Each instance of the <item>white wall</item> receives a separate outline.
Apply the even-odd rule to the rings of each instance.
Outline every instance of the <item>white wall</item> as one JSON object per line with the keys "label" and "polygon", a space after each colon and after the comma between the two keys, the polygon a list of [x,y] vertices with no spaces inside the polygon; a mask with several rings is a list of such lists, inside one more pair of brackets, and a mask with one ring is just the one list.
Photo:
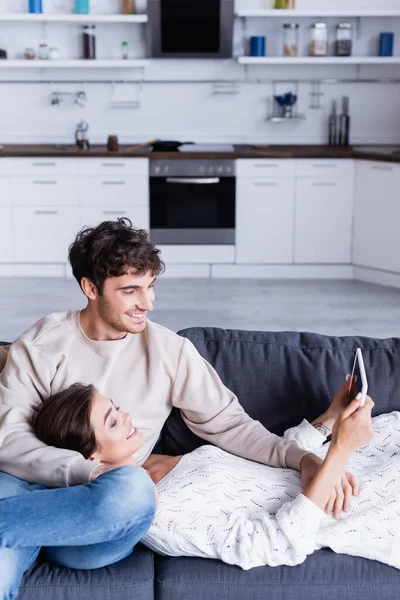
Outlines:
{"label": "white wall", "polygon": [[[400,142],[400,85],[386,84],[323,84],[323,110],[311,110],[310,83],[302,83],[299,88],[299,111],[307,117],[302,123],[269,124],[266,119],[273,88],[271,83],[246,83],[247,78],[289,79],[330,78],[400,78],[400,65],[394,66],[244,67],[231,60],[219,61],[154,61],[146,71],[85,71],[85,79],[117,80],[144,78],[153,80],[196,79],[238,82],[238,94],[220,95],[213,93],[213,85],[209,83],[146,83],[124,87],[125,92],[140,100],[140,109],[112,108],[109,102],[122,87],[110,84],[76,83],[24,84],[0,83],[0,143],[72,142],[76,123],[83,118],[90,124],[89,136],[92,143],[103,143],[109,133],[117,134],[122,142],[142,141],[156,137],[194,140],[275,143],[324,143],[327,139],[327,119],[333,98],[349,95],[351,100],[352,130],[352,143],[375,142],[385,143]],[[57,44],[64,57],[79,57],[80,31],[76,25],[0,23],[0,38],[5,41],[11,58],[17,58],[26,46],[37,46],[44,38],[50,45]],[[117,58],[122,39],[128,39],[134,56],[145,56],[144,27],[140,25],[114,25],[98,25],[98,57]],[[393,30],[396,34],[396,53],[400,55],[400,19],[364,19],[361,23],[360,38],[355,40],[355,55],[375,54],[379,32]],[[257,33],[268,36],[268,54],[278,54],[281,46],[280,35],[282,20],[269,20],[248,20],[245,32],[236,22],[235,51],[240,54],[244,37]],[[59,107],[50,106],[50,93],[55,90],[75,91],[83,88],[88,94],[88,105],[82,110],[69,101]],[[399,7],[397,0],[351,0],[353,6],[368,8]],[[120,0],[92,0],[92,12],[119,12]],[[54,12],[72,12],[74,0],[43,0],[45,8]],[[41,79],[82,79],[82,72],[71,70],[67,71],[42,71]],[[15,71],[0,69],[0,80],[36,78],[38,71]],[[0,11],[24,11],[29,0],[0,0]],[[269,0],[238,0],[241,7],[269,6]],[[308,29],[312,20],[305,19],[302,23],[304,49],[308,41]],[[315,8],[316,0],[297,0],[297,8]],[[289,83],[278,86],[278,92],[293,90],[294,84]],[[327,19],[333,39],[335,25],[341,19]],[[348,0],[335,0],[334,7],[348,8]],[[332,8],[332,0],[318,0],[321,8]]]}

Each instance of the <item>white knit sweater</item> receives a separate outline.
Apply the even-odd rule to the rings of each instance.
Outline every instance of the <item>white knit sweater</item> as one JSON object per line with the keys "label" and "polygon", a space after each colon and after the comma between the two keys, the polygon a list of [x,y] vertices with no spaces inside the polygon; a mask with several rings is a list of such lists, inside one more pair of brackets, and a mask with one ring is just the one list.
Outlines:
{"label": "white knit sweater", "polygon": [[[258,566],[296,565],[304,561],[309,554],[322,547],[328,547],[337,552],[374,559],[400,569],[400,413],[394,412],[373,419],[375,437],[368,445],[353,454],[347,467],[360,481],[360,495],[353,498],[350,511],[338,521],[327,515],[301,493],[300,474],[294,470],[269,467],[234,456],[212,446],[206,445],[183,457],[176,467],[157,485],[159,504],[154,523],[142,541],[156,552],[172,556],[193,556],[219,559],[246,569]],[[304,420],[300,425],[287,431],[284,436],[324,458],[329,444],[322,445],[326,439]]]}

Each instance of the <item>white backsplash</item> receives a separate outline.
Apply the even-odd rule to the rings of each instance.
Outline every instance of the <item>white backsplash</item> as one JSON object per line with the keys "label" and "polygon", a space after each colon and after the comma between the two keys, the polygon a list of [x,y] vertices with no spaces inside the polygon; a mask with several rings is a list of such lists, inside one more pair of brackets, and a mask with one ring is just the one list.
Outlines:
{"label": "white backsplash", "polygon": [[[293,82],[279,85],[279,92],[294,91],[294,81],[303,78],[400,78],[400,66],[288,66],[244,67],[231,60],[217,61],[203,61],[157,60],[144,70],[85,70],[86,83],[55,83],[53,79],[82,79],[82,72],[75,70],[42,72],[40,77],[54,82],[43,84],[0,83],[0,143],[72,142],[76,123],[83,118],[90,124],[89,137],[92,143],[104,143],[109,134],[117,134],[122,142],[145,141],[156,137],[211,142],[229,141],[267,143],[325,143],[327,139],[327,120],[333,100],[349,95],[352,121],[351,142],[356,143],[387,143],[400,142],[400,84],[346,83],[322,84],[322,110],[311,109],[311,87],[309,83],[300,83],[298,110],[306,116],[305,122],[272,124],[266,120],[273,89],[271,82],[246,83],[246,79],[287,79]],[[32,23],[0,23],[0,38],[6,42],[10,57],[19,58],[26,46],[37,46],[44,39],[51,45],[57,44],[62,57],[80,57],[80,29],[76,25]],[[98,58],[119,58],[121,40],[129,39],[131,56],[145,57],[144,25],[104,24],[98,26]],[[396,31],[396,51],[400,55],[400,19],[369,19],[362,21],[361,35],[355,42],[355,52],[359,55],[376,52],[378,34],[382,31]],[[269,54],[279,53],[281,20],[258,20],[249,21],[246,35],[257,34],[266,35]],[[143,84],[129,84],[126,96],[139,102],[139,108],[112,108],[117,88],[112,82],[139,79],[145,76]],[[80,108],[67,99],[61,106],[50,106],[50,96],[53,91],[77,91],[82,89],[87,93],[88,101],[86,108]],[[91,10],[97,13],[120,13],[121,0],[91,0]],[[44,10],[51,12],[73,12],[74,0],[43,0]],[[23,12],[27,10],[28,0],[0,0],[0,12]],[[236,81],[236,95],[216,94],[212,81]],[[0,71],[0,80],[35,78],[34,72],[7,70]],[[241,7],[267,7],[269,0],[237,0]],[[379,0],[351,0],[352,7],[377,8]],[[305,19],[302,23],[302,44],[304,50],[308,42],[308,29],[312,20]],[[298,8],[316,8],[316,0],[297,0]],[[235,50],[243,46],[243,34],[236,23]],[[378,7],[399,8],[399,0],[381,0]],[[206,80],[211,83],[171,83],[181,79]],[[320,9],[333,7],[331,0],[319,0]],[[335,0],[333,8],[348,7],[348,1]],[[327,20],[332,36],[338,19]],[[90,79],[101,79],[110,83],[90,83]],[[119,84],[117,97],[125,96]],[[139,7],[144,10],[144,0]]]}

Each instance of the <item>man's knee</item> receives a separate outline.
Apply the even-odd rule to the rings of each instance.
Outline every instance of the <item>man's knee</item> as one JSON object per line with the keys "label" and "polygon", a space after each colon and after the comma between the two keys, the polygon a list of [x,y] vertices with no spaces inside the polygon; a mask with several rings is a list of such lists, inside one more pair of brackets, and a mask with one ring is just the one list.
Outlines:
{"label": "man's knee", "polygon": [[151,479],[144,469],[136,467],[124,466],[115,469],[101,476],[95,482],[102,483],[102,491],[99,495],[97,505],[97,510],[102,514],[112,515],[115,520],[116,527],[121,522],[126,527],[133,525],[136,530],[143,530],[142,536],[151,525],[156,511],[156,496],[155,487]]}
{"label": "man's knee", "polygon": [[[14,600],[17,596],[24,570],[28,568],[35,559],[39,551],[39,549],[33,552],[29,559],[24,556],[19,556],[19,554],[27,555],[28,549],[24,549],[20,552],[17,550],[10,548],[0,549],[0,600]],[[27,559],[27,563],[22,566],[21,561]]]}

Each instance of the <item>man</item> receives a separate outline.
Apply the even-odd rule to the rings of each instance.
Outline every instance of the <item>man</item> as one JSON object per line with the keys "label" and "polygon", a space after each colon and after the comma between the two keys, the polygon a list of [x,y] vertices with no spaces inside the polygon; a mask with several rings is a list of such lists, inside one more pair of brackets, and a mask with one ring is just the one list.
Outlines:
{"label": "man", "polygon": [[[153,482],[144,470],[128,466],[115,469],[86,460],[77,452],[46,446],[34,436],[30,423],[33,410],[42,400],[78,381],[95,384],[99,391],[116,400],[111,413],[104,415],[104,427],[111,430],[118,417],[118,406],[133,415],[146,443],[135,455],[136,462],[148,469],[155,481],[163,477],[180,458],[150,456],[165,422],[173,406],[180,408],[185,422],[192,431],[209,442],[240,456],[277,467],[289,467],[301,470],[304,485],[308,484],[320,465],[319,459],[290,442],[272,434],[245,413],[234,394],[225,387],[215,371],[199,354],[190,341],[148,320],[147,313],[153,309],[155,278],[165,268],[146,231],[133,229],[129,220],[120,219],[80,231],[68,252],[74,275],[87,299],[85,310],[48,315],[31,327],[11,346],[0,379],[0,562],[0,598],[15,597],[24,572],[35,559],[43,545],[50,561],[73,568],[96,568],[115,562],[128,555],[151,524],[156,509]],[[329,506],[339,513],[353,491],[354,481],[343,476]],[[129,423],[127,437],[134,434]],[[324,424],[334,419],[329,413]]]}

